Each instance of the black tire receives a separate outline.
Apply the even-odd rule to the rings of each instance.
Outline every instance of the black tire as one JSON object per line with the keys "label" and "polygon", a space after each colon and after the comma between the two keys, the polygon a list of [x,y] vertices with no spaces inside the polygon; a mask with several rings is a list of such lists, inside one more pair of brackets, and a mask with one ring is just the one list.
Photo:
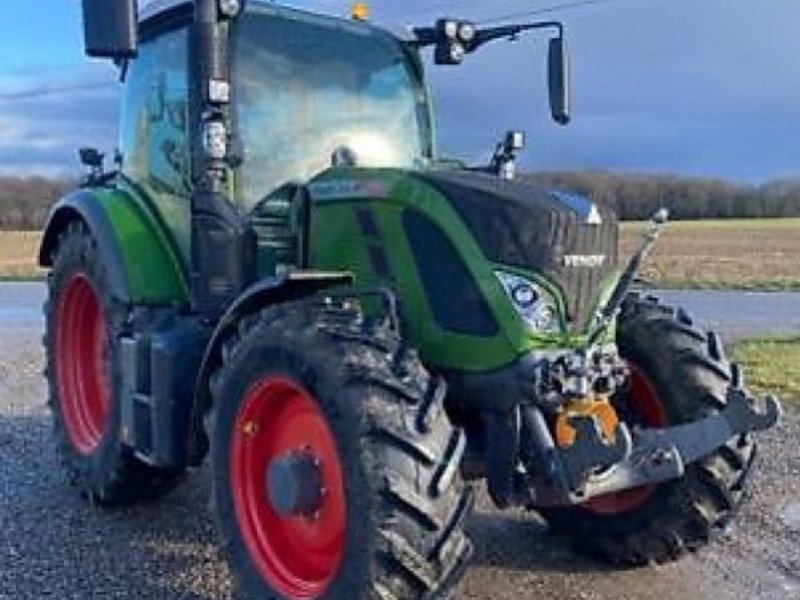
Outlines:
{"label": "black tire", "polygon": [[386,327],[366,325],[358,312],[350,308],[301,303],[267,309],[241,322],[238,334],[224,345],[223,367],[212,379],[214,407],[210,420],[215,508],[223,545],[241,590],[254,599],[284,598],[262,573],[248,549],[236,512],[232,487],[232,432],[245,397],[254,382],[277,376],[289,379],[308,392],[330,429],[341,466],[346,502],[346,522],[343,555],[329,585],[313,597],[331,600],[447,598],[462,576],[473,549],[461,526],[473,505],[473,491],[463,483],[458,469],[466,442],[464,432],[453,427],[443,409],[444,383],[428,375],[413,352],[404,351],[397,336]]}
{"label": "black tire", "polygon": [[[54,418],[54,431],[61,458],[73,484],[92,502],[102,505],[113,505],[152,499],[169,490],[180,480],[181,472],[177,470],[152,468],[135,458],[131,450],[120,442],[120,398],[119,335],[123,333],[128,313],[127,307],[111,297],[106,265],[94,239],[81,221],[73,221],[66,226],[51,257],[53,265],[48,277],[48,296],[44,307],[46,326],[44,341],[46,352],[46,375],[49,391],[49,402]],[[91,451],[79,451],[69,433],[65,411],[70,401],[60,395],[58,360],[56,342],[62,296],[65,288],[77,275],[87,281],[100,308],[101,316],[107,335],[102,359],[107,376],[104,383],[108,400],[105,423],[96,445]],[[78,313],[75,318],[82,319],[87,315]]]}
{"label": "black tire", "polygon": [[[707,458],[689,465],[683,478],[658,485],[644,503],[620,514],[599,515],[581,506],[543,511],[554,529],[565,532],[574,537],[576,550],[610,562],[634,566],[672,561],[707,544],[715,535],[722,531],[744,499],[746,478],[755,456],[755,445],[749,437],[742,436],[729,442]],[[727,362],[718,335],[698,329],[684,310],[662,305],[653,296],[642,299],[632,294],[626,301],[619,319],[617,340],[621,356],[642,371],[649,381],[663,408],[670,426],[700,419],[724,406],[727,390],[741,385],[738,367]]]}

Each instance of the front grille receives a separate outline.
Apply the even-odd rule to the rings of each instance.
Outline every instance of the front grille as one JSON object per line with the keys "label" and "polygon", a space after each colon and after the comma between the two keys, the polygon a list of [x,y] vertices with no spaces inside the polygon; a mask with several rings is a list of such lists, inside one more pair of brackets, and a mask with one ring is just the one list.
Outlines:
{"label": "front grille", "polygon": [[[584,331],[592,316],[592,312],[597,303],[603,282],[616,266],[617,258],[617,224],[615,220],[605,219],[601,225],[592,225],[582,222],[573,215],[564,217],[555,237],[556,245],[560,250],[553,258],[552,264],[542,269],[543,273],[560,286],[565,296],[572,332]],[[598,266],[588,266],[584,264],[567,264],[567,256],[580,257],[605,256],[604,264]]]}

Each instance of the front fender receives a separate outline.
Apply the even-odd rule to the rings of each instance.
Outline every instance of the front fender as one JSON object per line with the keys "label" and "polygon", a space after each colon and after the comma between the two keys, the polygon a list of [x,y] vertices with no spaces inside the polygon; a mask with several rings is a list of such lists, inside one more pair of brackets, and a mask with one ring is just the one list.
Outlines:
{"label": "front fender", "polygon": [[189,460],[191,465],[199,465],[208,450],[208,442],[203,421],[212,404],[210,385],[211,375],[222,365],[222,349],[225,342],[238,331],[238,326],[242,318],[256,313],[264,308],[311,296],[325,289],[353,284],[354,279],[352,274],[344,272],[332,272],[298,271],[287,275],[268,278],[257,282],[244,291],[229,307],[217,324],[205,351],[196,382],[189,440]]}
{"label": "front fender", "polygon": [[189,292],[185,271],[177,252],[173,249],[168,232],[130,193],[112,188],[83,188],[65,196],[54,206],[49,215],[38,257],[40,266],[51,267],[57,251],[59,237],[69,223],[77,219],[83,221],[95,239],[108,272],[112,295],[123,302],[141,304],[179,304],[188,300]]}

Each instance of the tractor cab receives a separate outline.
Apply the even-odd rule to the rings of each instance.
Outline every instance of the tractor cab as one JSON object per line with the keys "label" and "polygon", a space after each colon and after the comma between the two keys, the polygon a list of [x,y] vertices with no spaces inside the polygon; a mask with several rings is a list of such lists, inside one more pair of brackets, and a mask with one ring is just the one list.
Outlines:
{"label": "tractor cab", "polygon": [[[466,53],[493,39],[518,35],[522,28],[481,31],[469,23],[441,19],[434,27],[414,29],[401,38],[360,19],[345,20],[278,6],[270,2],[249,1],[229,27],[228,105],[218,122],[221,184],[227,202],[243,217],[256,246],[253,273],[243,276],[249,279],[275,274],[277,269],[302,265],[303,225],[311,216],[302,194],[308,182],[330,169],[393,169],[412,173],[444,168],[437,160],[432,107],[424,76],[421,51],[433,45],[436,63],[454,65],[464,60]],[[191,269],[191,198],[192,192],[190,116],[189,29],[193,13],[190,1],[152,2],[141,14],[135,59],[126,63],[120,140],[122,176],[154,200],[153,206],[174,233],[186,269]],[[567,70],[562,37],[557,37],[550,53],[550,79],[553,116],[561,123],[568,122]],[[498,175],[513,173],[513,154],[521,148],[510,144],[488,166],[475,170]],[[206,146],[213,142],[215,129],[205,134]],[[539,24],[562,34],[559,24]]]}

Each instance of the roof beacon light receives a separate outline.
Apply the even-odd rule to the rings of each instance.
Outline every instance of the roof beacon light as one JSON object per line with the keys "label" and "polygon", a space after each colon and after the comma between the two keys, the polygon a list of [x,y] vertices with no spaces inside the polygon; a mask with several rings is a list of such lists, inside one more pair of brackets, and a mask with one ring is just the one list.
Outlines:
{"label": "roof beacon light", "polygon": [[358,2],[353,5],[351,12],[351,19],[359,21],[367,21],[369,17],[370,10],[368,4],[363,2]]}

